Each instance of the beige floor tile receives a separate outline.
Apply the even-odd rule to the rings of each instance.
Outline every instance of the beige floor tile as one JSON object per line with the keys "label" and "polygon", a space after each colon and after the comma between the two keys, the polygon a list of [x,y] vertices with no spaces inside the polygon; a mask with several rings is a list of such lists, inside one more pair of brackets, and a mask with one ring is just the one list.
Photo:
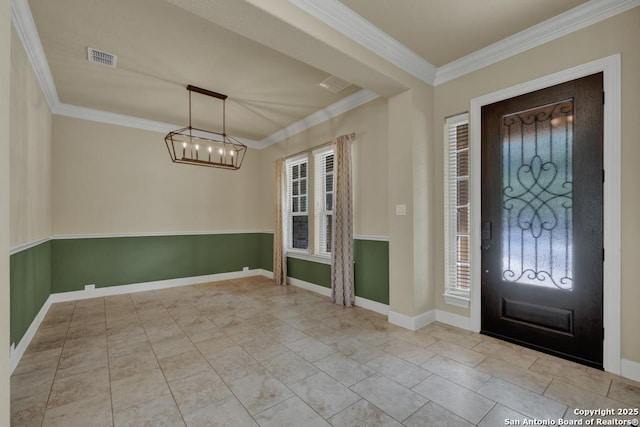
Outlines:
{"label": "beige floor tile", "polygon": [[500,379],[492,378],[477,391],[486,397],[499,403],[508,408],[532,418],[545,419],[549,418],[557,419],[563,416],[566,409],[565,405],[557,401],[530,391],[518,386]]}
{"label": "beige floor tile", "polygon": [[10,381],[11,399],[18,399],[45,392],[49,392],[53,383],[56,370],[55,368],[48,368],[44,369],[34,370],[21,374],[12,376]]}
{"label": "beige floor tile", "polygon": [[237,399],[232,395],[212,403],[203,408],[191,413],[183,414],[188,427],[252,427],[257,425],[251,416]]}
{"label": "beige floor tile", "polygon": [[256,421],[263,427],[296,427],[301,426],[316,427],[331,426],[327,422],[302,401],[297,397],[293,397],[263,411],[255,416]]}
{"label": "beige floor tile", "polygon": [[441,328],[435,330],[430,333],[430,335],[440,340],[448,342],[470,349],[483,342],[479,335],[471,335],[458,329],[450,328]]}
{"label": "beige floor tile", "polygon": [[142,426],[165,427],[176,427],[185,425],[182,418],[181,414],[171,396],[167,395],[156,399],[138,404],[126,410],[114,413],[114,427],[135,427]]}
{"label": "beige floor tile", "polygon": [[53,408],[101,394],[108,393],[110,389],[108,370],[105,366],[97,369],[85,371],[74,375],[61,378],[56,377],[51,390],[51,394],[48,403],[48,408]]}
{"label": "beige floor tile", "polygon": [[168,382],[193,375],[210,370],[211,366],[198,350],[192,350],[187,352],[172,356],[160,359],[158,361]]}
{"label": "beige floor tile", "polygon": [[347,356],[348,356],[362,364],[364,364],[384,354],[384,351],[377,347],[376,347],[369,343],[360,340],[356,338],[347,338],[347,339],[337,342],[334,346],[338,351]]}
{"label": "beige floor tile", "polygon": [[209,359],[209,362],[224,380],[228,382],[237,379],[241,378],[249,374],[256,373],[262,373],[266,370],[262,365],[241,348],[237,346],[237,348],[222,355],[214,358]]}
{"label": "beige floor tile", "polygon": [[545,396],[554,399],[572,407],[593,409],[602,408],[615,408],[623,406],[623,404],[595,393],[579,388],[562,380],[554,379],[543,395]]}
{"label": "beige floor tile", "polygon": [[281,344],[267,337],[260,337],[241,345],[243,346],[241,347],[254,358],[259,361],[269,360],[284,352],[289,351],[288,349]]}
{"label": "beige floor tile", "polygon": [[490,410],[494,406],[495,402],[487,398],[454,383],[443,378],[437,375],[433,375],[416,385],[412,390],[418,393],[448,410],[474,424],[478,423]]}
{"label": "beige floor tile", "polygon": [[72,426],[95,427],[109,427],[113,426],[113,420],[109,392],[96,395],[85,399],[74,401],[65,405],[52,408],[50,408],[46,411],[42,427],[68,427]]}
{"label": "beige floor tile", "polygon": [[436,355],[434,353],[420,346],[398,338],[379,346],[382,350],[388,353],[393,354],[407,361],[416,365],[420,365]]}
{"label": "beige floor tile", "polygon": [[114,411],[121,411],[127,409],[140,403],[161,397],[170,393],[169,387],[160,369],[156,369],[117,380],[111,382],[111,391]]}
{"label": "beige floor tile", "polygon": [[425,348],[428,350],[469,366],[474,367],[483,361],[487,356],[472,350],[444,341],[438,341],[433,344]]}
{"label": "beige floor tile", "polygon": [[83,372],[100,368],[107,368],[108,364],[107,352],[103,350],[95,350],[81,353],[69,353],[65,356],[61,356],[56,374],[56,379],[75,375]]}
{"label": "beige floor tile", "polygon": [[91,337],[75,339],[68,339],[65,341],[63,350],[61,356],[64,358],[72,354],[102,350],[100,351],[106,352],[107,346],[107,336],[103,334]]}
{"label": "beige floor tile", "polygon": [[324,373],[320,372],[293,384],[288,387],[317,412],[324,417],[328,418],[343,410],[360,399],[358,395],[347,388]]}
{"label": "beige floor tile", "polygon": [[379,408],[399,422],[403,421],[427,403],[428,399],[421,395],[379,374],[375,374],[352,386],[351,390],[358,394]]}
{"label": "beige floor tile", "polygon": [[[444,408],[432,402],[429,402],[421,408],[405,421],[403,424],[408,427],[422,427],[427,426],[450,427],[472,427],[472,425],[463,419]],[[495,425],[503,425],[503,423]]]}
{"label": "beige floor tile", "polygon": [[308,337],[286,344],[286,347],[295,352],[309,362],[314,362],[336,352],[336,349],[310,337]]}
{"label": "beige floor tile", "polygon": [[156,369],[159,367],[156,357],[150,349],[144,349],[147,351],[138,351],[126,354],[119,357],[111,357],[109,361],[110,381],[114,381]]}
{"label": "beige floor tile", "polygon": [[329,420],[334,427],[368,427],[372,426],[383,427],[401,427],[402,425],[378,408],[366,400],[362,399],[347,408],[334,416]]}
{"label": "beige floor tile", "polygon": [[632,385],[626,382],[614,380],[612,383],[608,396],[611,398],[627,404],[631,405],[636,408],[640,408],[640,387]]}
{"label": "beige floor tile", "polygon": [[340,353],[335,353],[315,362],[314,365],[341,383],[348,387],[374,374],[376,371],[373,369],[361,364],[354,360]]}
{"label": "beige floor tile", "polygon": [[62,347],[52,349],[36,352],[25,352],[20,362],[14,371],[12,375],[18,375],[38,370],[49,369],[56,369],[62,352]]}
{"label": "beige floor tile", "polygon": [[155,353],[158,358],[168,357],[189,351],[196,350],[196,347],[186,335],[182,335],[180,336],[175,336],[152,342],[152,346]]}
{"label": "beige floor tile", "polygon": [[420,366],[425,369],[457,384],[474,391],[478,389],[487,381],[491,378],[491,375],[480,371],[478,367],[482,365],[481,363],[477,368],[472,368],[460,363],[441,356],[435,356]]}
{"label": "beige floor tile", "polygon": [[298,355],[291,351],[287,350],[286,352],[281,353],[273,358],[262,362],[262,365],[283,384],[289,384],[301,380],[318,372],[318,369]]}
{"label": "beige floor tile", "polygon": [[406,387],[411,388],[421,381],[428,377],[431,373],[396,356],[389,354],[384,354],[367,363],[366,366],[369,367]]}
{"label": "beige floor tile", "polygon": [[530,369],[530,371],[543,373],[545,371],[567,383],[574,385],[585,390],[606,396],[611,385],[611,378],[594,369],[590,369],[572,362],[546,355],[539,358],[536,362]]}
{"label": "beige floor tile", "polygon": [[271,374],[257,373],[253,373],[230,382],[229,385],[234,394],[241,402],[250,414],[254,415],[287,399],[293,396],[290,390],[277,380]]}
{"label": "beige floor tile", "polygon": [[473,351],[498,358],[517,366],[526,369],[536,362],[537,357],[528,353],[526,353],[514,348],[508,343],[500,343],[496,340],[485,340],[473,347]]}
{"label": "beige floor tile", "polygon": [[98,336],[106,336],[106,323],[103,319],[97,322],[85,323],[84,321],[80,321],[76,324],[72,321],[66,336],[66,340],[70,340],[84,338],[88,338]]}
{"label": "beige floor tile", "polygon": [[497,403],[482,420],[478,425],[478,427],[489,427],[502,426],[507,424],[506,420],[514,420],[521,423],[519,425],[524,425],[525,420],[530,421],[531,419],[517,412],[503,406]]}
{"label": "beige floor tile", "polygon": [[41,426],[45,412],[49,395],[48,391],[30,396],[24,398],[12,400],[10,404],[11,420],[11,425],[17,427],[17,426],[26,427],[37,427]]}
{"label": "beige floor tile", "polygon": [[221,399],[230,395],[232,393],[219,376],[211,368],[209,370],[187,377],[172,381],[169,384],[174,397],[182,413],[190,413],[200,409],[211,403]]}
{"label": "beige floor tile", "polygon": [[478,370],[513,383],[539,394],[543,394],[546,389],[551,382],[552,376],[545,375],[522,368],[491,356],[486,359],[475,368]]}
{"label": "beige floor tile", "polygon": [[206,359],[212,359],[223,355],[230,352],[236,351],[242,348],[230,338],[226,336],[212,338],[197,342],[195,344],[198,349]]}

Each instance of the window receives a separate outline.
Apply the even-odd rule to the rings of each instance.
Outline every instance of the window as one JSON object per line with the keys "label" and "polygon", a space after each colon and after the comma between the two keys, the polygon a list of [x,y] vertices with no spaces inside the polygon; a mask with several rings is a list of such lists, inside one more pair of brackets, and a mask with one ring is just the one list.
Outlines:
{"label": "window", "polygon": [[446,281],[445,300],[450,304],[467,307],[469,298],[471,280],[470,273],[470,243],[469,156],[468,115],[464,114],[447,119],[445,126],[445,136],[447,147],[447,154],[445,164],[445,214],[446,222],[445,226],[446,270]]}
{"label": "window", "polygon": [[[287,217],[286,230],[287,248],[294,257],[313,257],[312,261],[328,263],[331,254],[332,238],[333,205],[334,183],[334,155],[332,147],[323,147],[309,153],[289,159],[285,162],[286,170],[286,183]],[[309,202],[311,196],[311,209],[309,209]]]}
{"label": "window", "polygon": [[305,156],[302,158],[291,159],[286,162],[287,204],[287,227],[286,234],[288,239],[287,244],[287,249],[307,250],[309,244],[308,221],[308,158]]}
{"label": "window", "polygon": [[332,235],[333,196],[334,190],[334,155],[332,149],[322,149],[324,150],[314,152],[315,186],[315,233],[315,253],[319,255],[331,255]]}

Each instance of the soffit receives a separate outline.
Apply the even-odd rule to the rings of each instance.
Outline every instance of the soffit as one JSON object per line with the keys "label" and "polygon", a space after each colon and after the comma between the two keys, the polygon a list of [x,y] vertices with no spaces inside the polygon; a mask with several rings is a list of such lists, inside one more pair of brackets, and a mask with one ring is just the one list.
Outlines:
{"label": "soffit", "polygon": [[480,1],[458,0],[402,0],[398,1],[378,0],[339,0],[344,4],[361,16],[437,67],[444,65],[566,11],[587,1],[585,0],[484,0]]}
{"label": "soffit", "polygon": [[[360,87],[352,86],[334,95],[316,85],[329,74],[249,39],[164,1],[152,0],[106,0],[98,1],[72,0],[28,0],[31,10],[61,102],[131,116],[180,125],[188,123],[188,94],[184,86],[191,84],[228,95],[227,106],[227,132],[234,136],[259,140],[358,91]],[[198,94],[193,96],[194,125],[216,130],[221,124],[221,102]],[[113,69],[87,62],[87,46],[118,55],[118,67]]]}

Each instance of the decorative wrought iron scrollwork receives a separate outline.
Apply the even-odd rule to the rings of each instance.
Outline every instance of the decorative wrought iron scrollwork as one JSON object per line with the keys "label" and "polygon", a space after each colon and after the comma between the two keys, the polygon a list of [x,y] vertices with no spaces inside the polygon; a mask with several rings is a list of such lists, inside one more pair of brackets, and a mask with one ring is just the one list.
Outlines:
{"label": "decorative wrought iron scrollwork", "polygon": [[572,289],[571,255],[572,237],[572,195],[573,189],[571,164],[573,104],[572,99],[559,103],[505,116],[503,123],[503,279],[508,281],[543,286],[551,286],[566,290]]}

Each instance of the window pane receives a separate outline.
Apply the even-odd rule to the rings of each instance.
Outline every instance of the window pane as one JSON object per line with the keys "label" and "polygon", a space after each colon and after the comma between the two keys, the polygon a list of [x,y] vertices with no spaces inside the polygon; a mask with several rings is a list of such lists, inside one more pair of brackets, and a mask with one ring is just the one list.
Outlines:
{"label": "window pane", "polygon": [[458,150],[466,148],[468,148],[468,124],[464,124],[456,127],[456,138],[457,148]]}
{"label": "window pane", "polygon": [[469,208],[457,208],[457,233],[469,233]]}
{"label": "window pane", "polygon": [[330,192],[333,190],[333,175],[327,175],[326,178],[325,185],[326,183],[325,191]]}
{"label": "window pane", "polygon": [[467,179],[457,180],[457,206],[466,206],[469,202],[469,183]]}
{"label": "window pane", "polygon": [[469,176],[469,154],[468,150],[457,153],[457,176]]}
{"label": "window pane", "polygon": [[293,197],[292,200],[292,212],[299,212],[299,202],[298,197]]}
{"label": "window pane", "polygon": [[331,252],[332,238],[332,215],[327,215],[326,218],[326,233],[325,237],[326,241],[325,251],[329,253]]}
{"label": "window pane", "polygon": [[304,179],[300,181],[300,194],[305,195],[306,195],[307,191],[307,184],[306,179]]}
{"label": "window pane", "polygon": [[299,177],[299,167],[298,165],[294,165],[293,167],[292,165],[292,179],[298,179]]}
{"label": "window pane", "polygon": [[458,289],[465,290],[469,290],[470,286],[470,266],[467,264],[457,264],[457,285]]}
{"label": "window pane", "polygon": [[300,212],[306,212],[307,210],[307,200],[306,196],[301,196],[300,199]]}
{"label": "window pane", "polygon": [[468,236],[457,236],[457,261],[464,262],[469,262],[469,240]]}
{"label": "window pane", "polygon": [[296,249],[308,249],[308,216],[293,216],[292,219],[292,247]]}
{"label": "window pane", "polygon": [[328,173],[333,171],[333,155],[330,155],[326,157],[326,172]]}
{"label": "window pane", "polygon": [[304,163],[300,165],[300,177],[302,178],[306,178],[307,176],[307,163]]}
{"label": "window pane", "polygon": [[333,196],[334,195],[330,193],[325,195],[325,209],[328,211],[332,211],[333,206],[332,202]]}
{"label": "window pane", "polygon": [[292,194],[295,196],[300,194],[299,191],[299,183],[298,181],[294,181],[292,184]]}

